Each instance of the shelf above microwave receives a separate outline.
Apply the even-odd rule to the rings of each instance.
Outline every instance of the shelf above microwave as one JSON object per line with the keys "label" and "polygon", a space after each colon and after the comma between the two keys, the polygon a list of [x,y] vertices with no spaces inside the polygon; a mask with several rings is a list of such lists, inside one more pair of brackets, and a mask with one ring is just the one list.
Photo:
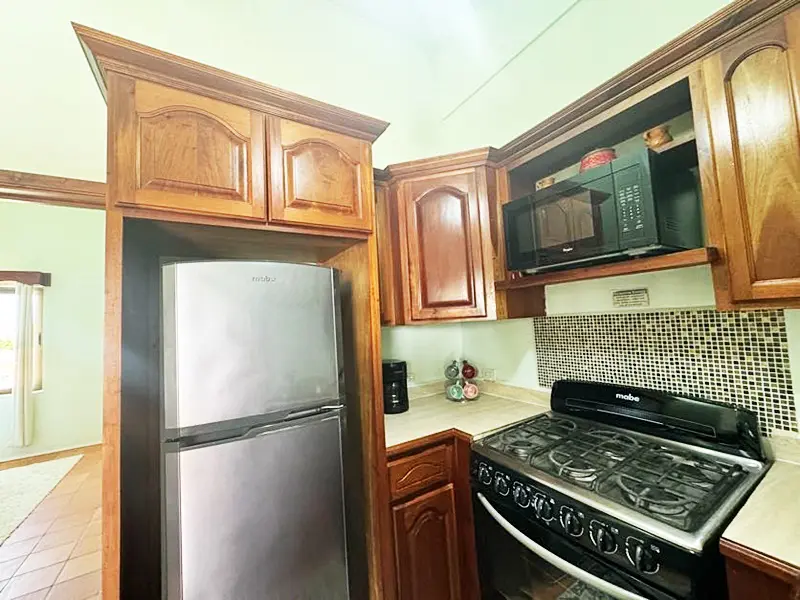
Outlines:
{"label": "shelf above microwave", "polygon": [[539,287],[547,285],[602,278],[616,276],[649,272],[714,263],[718,258],[717,248],[712,247],[699,248],[655,256],[630,259],[618,262],[525,276],[512,280],[496,282],[496,290],[512,290]]}

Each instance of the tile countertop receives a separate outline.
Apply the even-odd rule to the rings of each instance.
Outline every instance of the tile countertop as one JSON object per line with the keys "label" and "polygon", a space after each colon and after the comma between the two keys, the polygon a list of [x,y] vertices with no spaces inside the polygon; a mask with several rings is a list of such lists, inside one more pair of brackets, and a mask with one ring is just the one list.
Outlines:
{"label": "tile countertop", "polygon": [[800,528],[800,512],[797,500],[800,495],[800,464],[778,460],[773,465],[742,508],[724,532],[723,538],[767,556],[776,559],[800,569],[800,544],[797,539]]}
{"label": "tile countertop", "polygon": [[529,392],[530,400],[515,400],[483,392],[478,400],[469,402],[459,403],[447,400],[443,392],[420,398],[410,399],[408,412],[392,415],[385,415],[385,438],[387,448],[453,428],[474,437],[531,417],[549,410],[549,396],[543,393]]}

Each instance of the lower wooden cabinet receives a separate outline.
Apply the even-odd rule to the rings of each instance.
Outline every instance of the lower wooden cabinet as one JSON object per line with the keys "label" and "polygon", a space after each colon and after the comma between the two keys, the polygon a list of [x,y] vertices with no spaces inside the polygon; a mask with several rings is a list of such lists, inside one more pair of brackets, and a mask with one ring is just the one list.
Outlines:
{"label": "lower wooden cabinet", "polygon": [[393,507],[394,546],[396,555],[398,588],[400,600],[455,600],[461,598],[455,499],[452,483]]}
{"label": "lower wooden cabinet", "polygon": [[757,599],[772,600],[797,600],[800,596],[800,569],[744,547],[736,543],[723,539],[720,544],[720,549],[725,558],[729,600],[753,600]]}
{"label": "lower wooden cabinet", "polygon": [[480,594],[478,578],[469,473],[470,443],[468,436],[452,430],[412,442],[390,450],[388,463],[395,572],[395,586],[386,592],[386,597],[401,600],[477,600]]}

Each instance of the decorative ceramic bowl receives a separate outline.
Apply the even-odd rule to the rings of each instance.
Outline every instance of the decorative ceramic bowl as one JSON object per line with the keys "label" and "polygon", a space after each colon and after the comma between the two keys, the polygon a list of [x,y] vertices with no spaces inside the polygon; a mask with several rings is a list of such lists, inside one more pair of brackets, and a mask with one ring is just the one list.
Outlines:
{"label": "decorative ceramic bowl", "polygon": [[580,172],[606,164],[610,162],[616,158],[616,151],[612,148],[601,148],[591,151],[583,156],[580,162]]}
{"label": "decorative ceramic bowl", "polygon": [[643,135],[644,142],[647,147],[653,149],[657,148],[673,140],[672,136],[669,132],[669,126],[665,125],[661,125],[644,132]]}

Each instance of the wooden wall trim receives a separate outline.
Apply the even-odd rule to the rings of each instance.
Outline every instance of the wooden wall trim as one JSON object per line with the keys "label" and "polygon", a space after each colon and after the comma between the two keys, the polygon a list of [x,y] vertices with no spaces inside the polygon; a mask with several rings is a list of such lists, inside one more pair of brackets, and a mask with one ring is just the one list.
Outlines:
{"label": "wooden wall trim", "polygon": [[100,182],[43,175],[24,172],[5,170],[0,170],[0,198],[37,202],[57,205],[96,209],[105,209],[105,184]]}
{"label": "wooden wall trim", "polygon": [[502,166],[512,167],[521,164],[534,149],[574,127],[597,116],[614,105],[693,63],[738,37],[758,27],[796,4],[798,0],[735,0],[680,36],[656,50],[606,82],[503,146],[495,153]]}
{"label": "wooden wall trim", "polygon": [[107,71],[112,71],[229,102],[281,117],[336,131],[373,142],[388,126],[387,122],[321,102],[153,48],[78,24],[72,23],[104,98],[107,90]]}
{"label": "wooden wall trim", "polygon": [[12,281],[30,285],[38,285],[48,287],[51,285],[51,274],[37,271],[0,271],[0,281]]}
{"label": "wooden wall trim", "polygon": [[795,583],[800,582],[800,568],[741,545],[735,542],[722,538],[720,542],[720,551],[726,557],[739,562],[780,580],[789,583]]}

